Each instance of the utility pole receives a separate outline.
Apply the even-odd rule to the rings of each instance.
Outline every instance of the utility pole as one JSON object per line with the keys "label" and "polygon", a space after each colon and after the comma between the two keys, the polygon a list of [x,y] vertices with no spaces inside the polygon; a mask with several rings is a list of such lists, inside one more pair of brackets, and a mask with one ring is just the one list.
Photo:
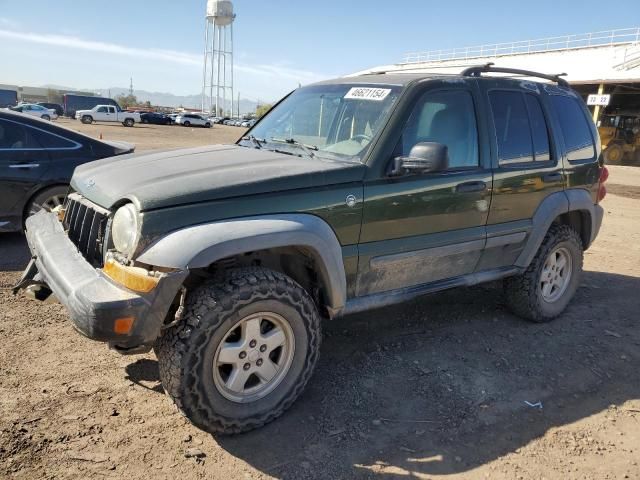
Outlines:
{"label": "utility pole", "polygon": [[129,95],[132,96],[133,96],[133,94],[134,90],[132,76],[130,79],[130,84]]}
{"label": "utility pole", "polygon": [[238,92],[238,99],[237,108],[238,118],[240,118],[240,92]]}

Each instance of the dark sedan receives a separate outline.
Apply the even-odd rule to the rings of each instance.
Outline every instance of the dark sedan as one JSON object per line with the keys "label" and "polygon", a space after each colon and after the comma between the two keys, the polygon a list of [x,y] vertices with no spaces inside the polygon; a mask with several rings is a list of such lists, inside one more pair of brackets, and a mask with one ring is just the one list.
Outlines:
{"label": "dark sedan", "polygon": [[140,115],[142,123],[154,124],[163,125],[168,125],[172,123],[172,119],[167,115],[161,113],[149,112],[145,112]]}
{"label": "dark sedan", "polygon": [[64,115],[64,111],[62,105],[55,103],[42,102],[38,102],[37,104],[46,108],[54,110],[59,117],[61,117]]}
{"label": "dark sedan", "polygon": [[0,232],[17,231],[22,229],[24,218],[42,209],[50,210],[63,203],[74,169],[79,165],[103,158],[130,153],[135,149],[134,145],[123,142],[106,142],[97,140],[73,131],[30,116],[9,111],[0,111]]}

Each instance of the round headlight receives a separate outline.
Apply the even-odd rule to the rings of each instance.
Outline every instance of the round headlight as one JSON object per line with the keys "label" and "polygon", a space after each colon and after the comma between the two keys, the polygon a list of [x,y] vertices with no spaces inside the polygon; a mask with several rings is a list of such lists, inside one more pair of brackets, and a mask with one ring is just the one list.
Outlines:
{"label": "round headlight", "polygon": [[135,207],[131,204],[127,204],[117,210],[113,218],[111,232],[113,243],[115,247],[119,252],[128,255],[133,255],[137,246],[139,232],[138,215]]}

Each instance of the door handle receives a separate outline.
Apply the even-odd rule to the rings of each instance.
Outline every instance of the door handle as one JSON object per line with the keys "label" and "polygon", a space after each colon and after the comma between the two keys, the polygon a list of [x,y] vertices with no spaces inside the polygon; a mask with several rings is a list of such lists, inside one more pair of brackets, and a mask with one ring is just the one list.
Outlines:
{"label": "door handle", "polygon": [[559,182],[563,180],[563,175],[559,172],[554,172],[544,175],[542,178],[543,182],[548,183],[552,183]]}
{"label": "door handle", "polygon": [[469,182],[462,183],[457,185],[455,189],[457,193],[465,193],[478,192],[486,190],[487,186],[485,182],[481,181],[473,181]]}
{"label": "door handle", "polygon": [[26,164],[15,164],[9,165],[9,168],[16,169],[32,169],[37,168],[41,165],[39,164],[30,163]]}

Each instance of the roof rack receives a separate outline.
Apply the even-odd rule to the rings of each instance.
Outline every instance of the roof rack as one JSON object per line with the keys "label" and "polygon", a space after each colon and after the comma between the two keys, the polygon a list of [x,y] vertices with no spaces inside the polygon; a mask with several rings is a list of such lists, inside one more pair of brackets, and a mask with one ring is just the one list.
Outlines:
{"label": "roof rack", "polygon": [[488,63],[483,65],[474,66],[464,69],[460,74],[464,76],[475,77],[480,77],[482,73],[503,73],[521,75],[546,79],[557,83],[562,86],[569,87],[569,83],[561,77],[568,75],[565,73],[550,75],[532,71],[518,69],[499,67],[494,67],[494,63]]}

